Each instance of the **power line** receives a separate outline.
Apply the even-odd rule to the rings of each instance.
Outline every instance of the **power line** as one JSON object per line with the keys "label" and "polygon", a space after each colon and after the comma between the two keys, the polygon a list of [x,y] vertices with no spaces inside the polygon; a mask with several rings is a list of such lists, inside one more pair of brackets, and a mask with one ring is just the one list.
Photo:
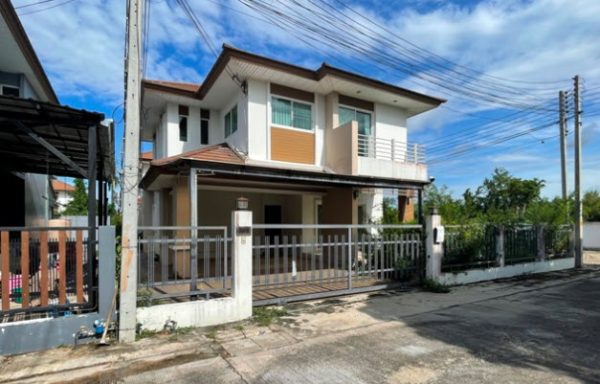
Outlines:
{"label": "power line", "polygon": [[[49,10],[55,8],[68,4],[77,0],[66,0],[64,2],[50,6],[41,9],[37,9],[27,12],[23,13],[19,13],[19,17],[24,16]],[[35,4],[29,4],[32,5],[37,5]],[[51,0],[54,1],[56,0]]]}
{"label": "power line", "polygon": [[[492,93],[489,85],[485,84],[475,86],[469,83],[471,79],[463,77],[457,81],[456,76],[452,77],[447,74],[442,74],[416,62],[406,60],[407,56],[415,59],[413,52],[407,51],[398,52],[397,48],[389,40],[373,39],[386,49],[385,54],[381,54],[380,49],[364,38],[369,34],[354,27],[355,34],[347,33],[349,28],[353,28],[357,23],[346,20],[342,21],[330,12],[326,13],[321,9],[309,8],[293,0],[292,3],[302,8],[310,17],[305,16],[286,4],[286,9],[275,7],[274,4],[261,1],[239,0],[243,4],[261,14],[270,13],[277,17],[277,25],[286,29],[294,34],[303,34],[304,36],[317,35],[323,44],[339,50],[340,45],[345,51],[357,53],[371,58],[373,62],[383,64],[389,68],[401,71],[423,81],[429,82],[453,92],[475,98],[480,101],[504,105],[515,108],[527,106],[520,102],[509,101],[518,97],[509,98],[497,93]],[[495,91],[509,92],[515,96],[516,88],[508,89],[504,84],[502,88],[495,87]],[[394,57],[389,53],[393,50],[403,55]],[[488,91],[482,91],[484,87],[489,87]],[[518,96],[522,97],[525,93],[521,92]],[[343,35],[338,31],[344,31]]]}
{"label": "power line", "polygon": [[23,5],[14,7],[15,10],[29,7],[38,5],[47,3],[57,1],[55,0],[43,0],[37,2]]}

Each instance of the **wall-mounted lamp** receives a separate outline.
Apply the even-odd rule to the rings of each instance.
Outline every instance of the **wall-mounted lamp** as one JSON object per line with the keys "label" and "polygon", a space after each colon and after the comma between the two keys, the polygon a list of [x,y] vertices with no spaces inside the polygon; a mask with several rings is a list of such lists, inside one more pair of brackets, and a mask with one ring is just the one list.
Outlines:
{"label": "wall-mounted lamp", "polygon": [[236,199],[236,209],[239,210],[248,210],[249,202],[248,198],[242,197],[240,197]]}

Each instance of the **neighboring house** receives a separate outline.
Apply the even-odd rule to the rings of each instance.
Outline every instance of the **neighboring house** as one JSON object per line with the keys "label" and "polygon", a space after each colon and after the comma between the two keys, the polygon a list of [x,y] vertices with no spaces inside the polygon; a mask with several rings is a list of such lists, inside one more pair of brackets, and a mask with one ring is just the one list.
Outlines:
{"label": "neighboring house", "polygon": [[51,181],[51,187],[54,192],[55,200],[55,213],[58,215],[62,214],[65,210],[67,206],[73,199],[73,194],[75,191],[75,187],[70,184],[54,178]]}
{"label": "neighboring house", "polygon": [[[403,220],[413,218],[411,196],[429,183],[423,148],[408,141],[407,119],[435,108],[445,101],[324,64],[315,71],[224,46],[223,51],[201,85],[166,81],[144,80],[143,85],[143,106],[142,139],[153,144],[152,161],[147,153],[144,157],[142,225],[190,225],[190,209],[197,208],[199,225],[229,225],[231,213],[239,196],[247,197],[256,223],[351,224],[377,222],[382,218],[384,188],[397,196]],[[197,174],[197,200],[190,200],[190,171]]]}
{"label": "neighboring house", "polygon": [[[17,16],[9,1],[1,1],[0,9],[0,96],[29,99],[58,104],[58,99]],[[7,202],[11,204],[4,204],[0,216],[0,226],[45,226],[51,217],[53,202],[53,196],[49,181],[49,175],[8,171],[3,167],[0,171],[0,176],[3,181],[3,186],[0,190],[0,201]]]}

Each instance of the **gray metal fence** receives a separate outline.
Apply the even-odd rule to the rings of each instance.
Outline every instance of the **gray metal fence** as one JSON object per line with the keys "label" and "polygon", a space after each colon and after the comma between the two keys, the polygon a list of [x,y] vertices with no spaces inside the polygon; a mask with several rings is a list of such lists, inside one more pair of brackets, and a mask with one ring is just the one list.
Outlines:
{"label": "gray metal fence", "polygon": [[[390,283],[406,282],[416,279],[422,270],[422,227],[418,225],[352,225],[348,226],[326,225],[255,225],[253,243],[253,286],[255,291],[270,290],[274,296],[287,296],[300,295],[312,292],[321,294],[324,289],[335,295],[338,290],[358,290]],[[255,236],[261,232],[263,236]]]}
{"label": "gray metal fence", "polygon": [[[572,244],[573,228],[569,225],[556,226],[520,224],[502,227],[491,225],[447,225],[444,244],[444,256],[442,260],[442,271],[446,272],[473,269],[478,269],[531,262],[538,260],[569,257],[572,251]],[[500,247],[498,241],[503,241]]]}
{"label": "gray metal fence", "polygon": [[230,250],[231,240],[228,236],[228,228],[224,226],[206,226],[204,227],[140,227],[138,243],[139,260],[138,269],[138,287],[142,290],[138,295],[140,300],[150,300],[149,305],[158,299],[175,299],[196,296],[202,296],[206,297],[226,295],[230,293],[231,287],[232,264]]}

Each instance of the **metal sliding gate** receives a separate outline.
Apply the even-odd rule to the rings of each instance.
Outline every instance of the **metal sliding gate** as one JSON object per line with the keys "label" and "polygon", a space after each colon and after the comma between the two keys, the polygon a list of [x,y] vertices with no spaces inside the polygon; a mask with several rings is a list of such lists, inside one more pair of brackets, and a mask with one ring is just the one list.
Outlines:
{"label": "metal sliding gate", "polygon": [[422,226],[418,225],[255,225],[253,227],[253,287],[254,305],[263,305],[335,296],[346,294],[379,290],[417,281],[424,268],[423,257]]}

